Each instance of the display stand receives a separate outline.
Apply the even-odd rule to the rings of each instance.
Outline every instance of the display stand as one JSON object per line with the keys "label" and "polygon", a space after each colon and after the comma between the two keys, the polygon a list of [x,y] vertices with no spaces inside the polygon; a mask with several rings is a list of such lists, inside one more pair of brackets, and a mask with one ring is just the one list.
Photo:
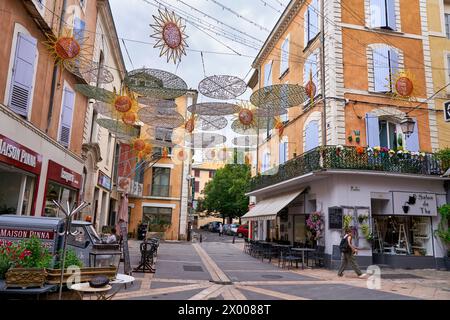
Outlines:
{"label": "display stand", "polygon": [[404,255],[410,254],[410,247],[405,228],[405,226],[404,224],[400,224],[399,227],[399,236],[398,245],[395,249],[395,250],[397,254],[406,254]]}
{"label": "display stand", "polygon": [[374,240],[375,244],[378,244],[378,250],[379,253],[383,253],[384,251],[383,240],[381,236],[381,232],[380,231],[379,226],[376,219],[373,219],[374,226],[375,232],[375,236],[373,240]]}

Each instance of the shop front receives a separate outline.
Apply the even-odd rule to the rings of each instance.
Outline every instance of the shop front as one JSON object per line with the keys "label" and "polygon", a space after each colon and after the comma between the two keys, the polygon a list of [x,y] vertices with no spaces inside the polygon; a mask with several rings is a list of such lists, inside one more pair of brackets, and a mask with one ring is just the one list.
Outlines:
{"label": "shop front", "polygon": [[37,193],[42,165],[42,156],[34,151],[24,146],[5,136],[0,134],[0,215],[6,214],[29,215],[34,215]]}
{"label": "shop front", "polygon": [[62,217],[64,216],[53,202],[54,200],[60,203],[64,206],[68,203],[72,207],[77,203],[79,203],[79,196],[82,183],[82,176],[74,171],[63,166],[49,159],[45,195],[43,216],[48,217]]}

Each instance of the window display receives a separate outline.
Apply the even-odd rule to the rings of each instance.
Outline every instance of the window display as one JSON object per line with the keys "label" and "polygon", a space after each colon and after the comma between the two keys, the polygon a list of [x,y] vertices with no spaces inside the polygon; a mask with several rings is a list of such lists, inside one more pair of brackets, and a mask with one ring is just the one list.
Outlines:
{"label": "window display", "polygon": [[433,256],[433,250],[431,234],[432,234],[431,217],[399,216],[379,216],[374,218],[374,240],[373,249],[374,253],[396,255]]}
{"label": "window display", "polygon": [[65,209],[66,203],[69,202],[70,206],[73,206],[76,200],[77,195],[77,191],[52,182],[49,182],[47,186],[46,200],[45,204],[44,215],[46,217],[63,217],[63,213],[58,211],[60,210],[57,207],[53,202],[54,200],[62,204]]}
{"label": "window display", "polygon": [[35,177],[29,174],[24,173],[24,171],[15,168],[11,168],[0,166],[0,214],[11,214],[30,215],[34,195]]}

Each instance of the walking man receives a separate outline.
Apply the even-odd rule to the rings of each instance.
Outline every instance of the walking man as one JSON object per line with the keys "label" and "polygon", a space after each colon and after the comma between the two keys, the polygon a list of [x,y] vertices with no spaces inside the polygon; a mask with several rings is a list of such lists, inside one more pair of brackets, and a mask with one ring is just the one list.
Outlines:
{"label": "walking man", "polygon": [[358,251],[357,247],[353,246],[352,241],[352,231],[349,227],[345,229],[345,234],[341,241],[340,246],[340,250],[342,254],[342,260],[341,265],[338,272],[338,276],[341,277],[343,276],[343,273],[349,263],[350,263],[353,269],[360,278],[363,278],[367,275],[362,273],[356,261],[355,256]]}
{"label": "walking man", "polygon": [[219,225],[219,236],[222,236],[223,234],[223,226],[221,222]]}

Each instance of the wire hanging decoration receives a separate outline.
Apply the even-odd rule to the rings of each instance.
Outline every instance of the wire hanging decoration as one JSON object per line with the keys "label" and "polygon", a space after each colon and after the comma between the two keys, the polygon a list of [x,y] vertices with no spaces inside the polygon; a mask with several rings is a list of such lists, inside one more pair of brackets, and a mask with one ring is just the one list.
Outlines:
{"label": "wire hanging decoration", "polygon": [[137,99],[139,104],[147,107],[166,108],[177,108],[177,104],[172,100],[165,100],[142,96]]}
{"label": "wire hanging decoration", "polygon": [[183,116],[174,109],[165,109],[153,107],[147,107],[141,108],[138,112],[138,118],[144,123],[148,125],[153,126],[168,128],[175,128],[179,127],[183,125],[185,120]]}
{"label": "wire hanging decoration", "polygon": [[273,128],[275,123],[275,119],[273,117],[269,118],[260,117],[262,118],[256,118],[254,125],[250,126],[247,126],[243,125],[239,119],[234,120],[231,125],[231,128],[235,133],[243,135],[256,135],[259,129],[260,130],[264,130]]}
{"label": "wire hanging decoration", "polygon": [[175,64],[181,60],[182,55],[186,55],[186,47],[188,47],[186,40],[188,37],[185,33],[186,25],[182,23],[182,19],[173,12],[169,12],[166,7],[164,11],[158,10],[160,16],[152,15],[156,23],[150,25],[153,29],[155,33],[150,36],[158,41],[153,48],[161,48],[160,57],[166,54],[167,58],[168,63],[171,59]]}
{"label": "wire hanging decoration", "polygon": [[139,130],[120,121],[115,120],[111,119],[97,119],[96,122],[102,127],[109,130],[112,133],[117,135],[122,139],[126,137],[130,138],[133,137],[137,136],[139,134]]}
{"label": "wire hanging decoration", "polygon": [[184,80],[174,74],[162,70],[154,69],[142,68],[131,71],[127,75],[124,81],[126,85],[131,90],[143,96],[165,100],[175,99],[184,95],[188,90],[188,86]]}
{"label": "wire hanging decoration", "polygon": [[272,108],[268,107],[269,108],[259,108],[254,111],[255,116],[258,118],[266,118],[279,116],[288,114],[288,113],[287,109],[279,107]]}
{"label": "wire hanging decoration", "polygon": [[114,77],[112,73],[105,66],[101,65],[97,62],[93,62],[87,63],[80,66],[78,71],[81,76],[89,83],[104,84],[108,84],[114,82]]}
{"label": "wire hanging decoration", "polygon": [[222,135],[214,133],[205,133],[201,132],[203,133],[194,133],[191,135],[185,137],[185,146],[188,148],[194,149],[199,148],[199,149],[206,148],[210,148],[223,144],[227,141],[226,137]]}
{"label": "wire hanging decoration", "polygon": [[256,91],[251,95],[250,99],[251,103],[259,108],[288,108],[298,106],[305,102],[308,98],[305,88],[299,85],[289,84],[275,84],[277,85],[268,86],[260,89]]}
{"label": "wire hanging decoration", "polygon": [[220,100],[227,100],[236,98],[244,94],[247,89],[247,84],[243,80],[239,78],[234,76],[224,75],[216,75],[205,78],[199,84],[198,88],[200,93],[207,97]]}
{"label": "wire hanging decoration", "polygon": [[221,116],[199,116],[197,120],[200,124],[200,130],[205,131],[214,131],[221,130],[227,127],[228,123],[228,121],[225,117]]}
{"label": "wire hanging decoration", "polygon": [[239,105],[229,103],[221,102],[206,102],[202,103],[194,104],[188,107],[188,111],[195,114],[203,116],[220,116],[231,115],[237,113],[240,109]]}
{"label": "wire hanging decoration", "polygon": [[257,142],[257,136],[241,136],[239,137],[235,137],[232,141],[233,144],[237,146],[248,147],[252,146],[256,146]]}

